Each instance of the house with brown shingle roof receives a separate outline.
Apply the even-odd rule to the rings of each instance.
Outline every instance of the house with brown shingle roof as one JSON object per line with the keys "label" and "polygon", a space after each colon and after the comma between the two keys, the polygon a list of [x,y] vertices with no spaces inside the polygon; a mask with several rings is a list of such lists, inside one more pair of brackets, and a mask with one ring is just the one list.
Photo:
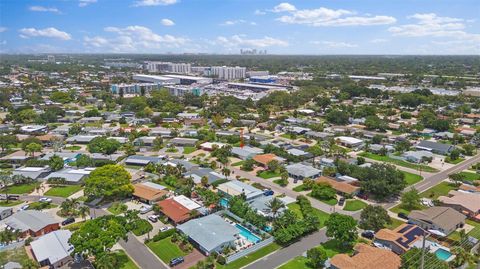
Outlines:
{"label": "house with brown shingle roof", "polygon": [[465,223],[466,216],[457,211],[453,208],[447,207],[434,206],[423,210],[414,210],[408,215],[409,223],[417,225],[426,230],[437,230],[447,235],[459,228],[463,227]]}
{"label": "house with brown shingle roof", "polygon": [[417,225],[407,224],[403,224],[392,230],[385,228],[378,231],[375,235],[374,242],[382,245],[390,249],[397,254],[401,255],[407,251],[413,246],[416,241],[420,240],[425,233],[425,237],[430,234],[424,230]]}
{"label": "house with brown shingle roof", "polygon": [[265,168],[269,167],[268,166],[268,163],[273,160],[276,160],[281,163],[282,161],[283,163],[283,158],[281,158],[274,154],[270,153],[266,154],[261,154],[257,155],[252,158],[255,162]]}
{"label": "house with brown shingle roof", "polygon": [[352,195],[356,195],[359,192],[360,188],[349,183],[341,181],[337,181],[337,180],[330,177],[322,176],[315,181],[318,183],[327,183],[339,193],[343,195],[346,194]]}
{"label": "house with brown shingle roof", "polygon": [[354,247],[355,251],[352,256],[345,254],[338,254],[332,257],[330,261],[332,269],[368,269],[373,268],[392,269],[396,269],[400,268],[401,264],[401,260],[399,256],[391,252],[391,251],[367,245],[368,244],[359,243]]}
{"label": "house with brown shingle roof", "polygon": [[167,196],[169,192],[164,186],[150,182],[145,182],[143,183],[139,183],[134,185],[134,190],[133,197],[143,202],[150,204],[152,204],[159,201],[163,198]]}
{"label": "house with brown shingle roof", "polygon": [[438,198],[442,205],[450,207],[472,218],[476,218],[476,219],[480,220],[480,194],[476,193],[460,192],[462,191],[451,190],[448,194],[448,196],[441,196]]}

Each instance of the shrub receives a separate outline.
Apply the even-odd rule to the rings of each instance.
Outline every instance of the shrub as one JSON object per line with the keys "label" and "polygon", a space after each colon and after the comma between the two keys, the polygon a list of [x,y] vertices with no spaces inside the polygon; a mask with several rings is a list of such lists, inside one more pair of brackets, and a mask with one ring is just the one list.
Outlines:
{"label": "shrub", "polygon": [[217,260],[217,262],[221,265],[225,265],[226,263],[226,258],[222,255],[218,255]]}
{"label": "shrub", "polygon": [[164,232],[160,232],[151,239],[155,242],[156,242],[166,238],[173,235],[176,231],[176,229],[171,229]]}

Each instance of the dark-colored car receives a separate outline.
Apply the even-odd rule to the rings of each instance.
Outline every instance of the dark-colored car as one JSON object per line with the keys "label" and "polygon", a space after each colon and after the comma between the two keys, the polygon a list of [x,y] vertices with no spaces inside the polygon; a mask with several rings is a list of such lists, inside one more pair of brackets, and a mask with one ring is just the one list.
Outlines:
{"label": "dark-colored car", "polygon": [[184,257],[179,257],[172,259],[170,262],[170,266],[175,266],[179,264],[184,262]]}
{"label": "dark-colored car", "polygon": [[408,220],[408,217],[405,213],[401,212],[399,214],[398,212],[398,217],[404,219]]}
{"label": "dark-colored car", "polygon": [[371,231],[365,231],[361,233],[361,236],[368,239],[372,240],[374,237],[374,233]]}
{"label": "dark-colored car", "polygon": [[343,197],[342,196],[339,200],[338,204],[339,206],[343,206],[345,202],[345,198]]}
{"label": "dark-colored car", "polygon": [[70,217],[68,218],[63,221],[62,220],[62,225],[64,226],[75,222],[75,219],[72,217]]}
{"label": "dark-colored car", "polygon": [[264,195],[266,196],[270,196],[274,194],[274,191],[270,189],[265,189],[263,192]]}

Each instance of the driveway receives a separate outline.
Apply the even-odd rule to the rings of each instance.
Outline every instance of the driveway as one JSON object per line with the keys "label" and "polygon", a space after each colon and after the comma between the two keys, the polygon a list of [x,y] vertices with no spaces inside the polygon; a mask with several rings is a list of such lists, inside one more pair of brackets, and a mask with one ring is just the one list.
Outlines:
{"label": "driveway", "polygon": [[182,263],[172,268],[179,269],[186,269],[190,268],[194,266],[198,263],[198,261],[202,260],[206,258],[201,252],[194,248],[193,251],[183,258],[186,260]]}

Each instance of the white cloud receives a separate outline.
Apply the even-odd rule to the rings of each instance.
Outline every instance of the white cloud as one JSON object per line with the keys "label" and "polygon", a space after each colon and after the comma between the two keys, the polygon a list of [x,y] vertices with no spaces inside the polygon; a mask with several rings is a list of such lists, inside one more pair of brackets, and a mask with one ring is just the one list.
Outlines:
{"label": "white cloud", "polygon": [[228,20],[220,24],[220,25],[225,26],[229,26],[241,24],[258,25],[254,22],[252,22],[241,19],[237,20]]}
{"label": "white cloud", "polygon": [[164,19],[161,20],[161,24],[165,26],[172,26],[176,24],[172,21],[172,20],[164,18]]}
{"label": "white cloud", "polygon": [[8,30],[6,27],[0,27],[0,33],[4,32]]}
{"label": "white cloud", "polygon": [[378,39],[374,39],[370,40],[370,43],[384,43],[389,41],[386,39],[380,38],[376,38]]}
{"label": "white cloud", "polygon": [[84,37],[84,45],[91,48],[108,49],[117,52],[138,52],[144,50],[153,51],[168,48],[177,48],[188,43],[189,39],[170,35],[158,35],[149,28],[142,26],[129,26],[124,28],[112,27],[108,27],[104,28],[104,31],[115,34],[115,36],[111,38],[101,37],[102,36],[88,37],[89,36]]}
{"label": "white cloud", "polygon": [[272,9],[272,13],[273,12],[279,13],[277,12],[295,11],[296,9],[297,8],[293,5],[289,3],[285,2],[283,2],[276,6]]}
{"label": "white cloud", "polygon": [[266,13],[267,12],[257,9],[254,11],[255,16],[256,15],[265,15]]}
{"label": "white cloud", "polygon": [[425,14],[415,14],[407,18],[417,20],[417,24],[408,24],[392,27],[387,30],[396,36],[417,37],[446,37],[471,41],[480,42],[480,34],[476,34],[468,33],[464,30],[466,27],[463,19],[447,17],[441,17],[433,13],[429,13]]}
{"label": "white cloud", "polygon": [[336,10],[323,7],[315,9],[306,9],[300,10],[295,8],[294,6],[287,3],[283,3],[273,8],[272,12],[285,12],[289,15],[283,15],[276,20],[289,24],[300,24],[319,27],[322,26],[358,26],[393,24],[397,21],[394,17],[381,15],[369,15],[357,16],[354,11],[339,9]]}
{"label": "white cloud", "polygon": [[89,5],[97,2],[97,0],[79,0],[78,6],[81,7],[85,7]]}
{"label": "white cloud", "polygon": [[47,12],[58,13],[62,13],[57,8],[53,7],[36,6],[30,6],[29,9],[30,11],[39,12]]}
{"label": "white cloud", "polygon": [[70,40],[72,36],[68,33],[57,29],[52,27],[48,27],[50,28],[41,29],[29,28],[24,28],[19,30],[20,34],[20,37],[24,38],[35,37],[44,37],[55,38],[63,40]]}
{"label": "white cloud", "polygon": [[139,0],[135,2],[133,6],[137,7],[144,6],[157,6],[164,5],[162,6],[170,5],[174,4],[178,2],[177,0]]}
{"label": "white cloud", "polygon": [[358,47],[358,45],[350,43],[343,42],[329,41],[313,41],[310,43],[317,45],[321,45],[325,46],[329,48],[353,48]]}
{"label": "white cloud", "polygon": [[249,39],[242,35],[234,35],[228,38],[228,37],[219,36],[214,43],[226,47],[251,47],[262,48],[274,46],[281,46],[283,47],[288,46],[288,42],[278,39],[267,36],[262,38],[254,39]]}

